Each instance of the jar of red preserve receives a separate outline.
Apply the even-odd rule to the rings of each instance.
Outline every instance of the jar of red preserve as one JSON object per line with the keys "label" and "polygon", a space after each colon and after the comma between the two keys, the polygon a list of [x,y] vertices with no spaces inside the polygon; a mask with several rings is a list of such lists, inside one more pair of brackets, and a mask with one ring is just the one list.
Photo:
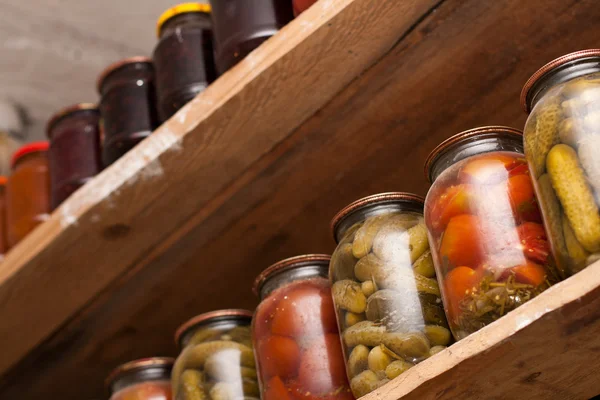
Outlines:
{"label": "jar of red preserve", "polygon": [[326,255],[304,255],[280,261],[267,269],[257,277],[254,286],[254,292],[260,296],[261,302],[256,311],[253,321],[253,339],[257,358],[262,400],[306,400],[326,399],[330,400],[353,399],[345,374],[345,367],[328,277],[328,268],[330,257]]}
{"label": "jar of red preserve", "polygon": [[550,248],[534,191],[527,163],[523,154],[523,139],[521,131],[509,127],[490,126],[465,131],[446,140],[429,155],[425,168],[427,177],[433,184],[426,199],[425,216],[433,257],[449,323],[455,337],[461,339],[487,325],[541,293],[561,278],[550,255]]}
{"label": "jar of red preserve", "polygon": [[170,378],[174,360],[170,358],[155,357],[136,360],[129,362],[118,367],[110,374],[106,381],[106,385],[111,396],[110,400],[172,400]]}

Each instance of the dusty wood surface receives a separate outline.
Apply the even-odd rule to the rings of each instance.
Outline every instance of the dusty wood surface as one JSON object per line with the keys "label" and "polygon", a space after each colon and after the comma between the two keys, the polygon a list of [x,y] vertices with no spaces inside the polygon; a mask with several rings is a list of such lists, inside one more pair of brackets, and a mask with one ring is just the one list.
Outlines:
{"label": "dusty wood surface", "polygon": [[600,393],[600,366],[598,359],[600,348],[600,261],[580,273],[557,285],[503,318],[422,363],[375,392],[365,396],[360,400],[395,399],[407,400],[428,399],[541,399],[586,400]]}
{"label": "dusty wood surface", "polygon": [[[172,276],[180,254],[188,256],[215,234],[215,230],[207,230],[215,217],[221,225],[237,223],[238,209],[221,214],[222,207],[229,207],[231,199],[273,164],[280,144],[354,79],[386,53],[436,1],[432,0],[397,1],[393,0],[325,0],[287,27],[212,86],[135,150],[120,160],[58,209],[51,219],[8,255],[0,270],[0,341],[1,345],[0,372],[4,372],[46,340],[40,349],[22,361],[23,369],[4,376],[1,398],[89,398],[99,393],[106,368],[137,351],[132,343],[143,339],[144,327],[125,314],[125,306],[145,302],[150,324],[163,329],[161,336],[171,342],[172,326],[163,326],[159,319],[151,320],[164,300],[152,299],[151,284],[179,278]],[[202,291],[201,287],[216,289],[227,272],[218,264],[201,266],[205,262],[197,260],[194,274],[203,271],[194,292]],[[94,362],[78,360],[75,370],[67,354],[84,344],[85,352]],[[204,235],[182,245],[180,238],[201,224]],[[106,342],[100,332],[109,326],[117,328],[119,340]],[[187,299],[182,298],[176,308],[186,316],[195,312],[196,306],[186,306]],[[144,273],[131,288],[126,280],[141,269]],[[240,287],[250,287],[250,281],[239,281]],[[70,377],[63,381],[57,377],[64,372]],[[35,376],[25,377],[24,371],[34,371]],[[20,382],[26,386],[11,392]]]}

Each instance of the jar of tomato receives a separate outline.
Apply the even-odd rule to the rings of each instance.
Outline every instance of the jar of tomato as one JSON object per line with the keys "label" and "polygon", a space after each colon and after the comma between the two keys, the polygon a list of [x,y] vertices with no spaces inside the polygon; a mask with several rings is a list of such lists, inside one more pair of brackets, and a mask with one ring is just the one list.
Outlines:
{"label": "jar of tomato", "polygon": [[7,178],[3,176],[0,176],[0,255],[4,255],[9,249],[7,242],[6,204],[6,192]]}
{"label": "jar of tomato", "polygon": [[21,147],[12,157],[12,173],[8,180],[6,200],[7,218],[7,239],[9,247],[13,247],[28,234],[49,217],[50,207],[50,182],[47,151],[49,147],[48,142],[34,142]]}
{"label": "jar of tomato", "polygon": [[347,372],[354,395],[359,397],[367,394],[408,370],[417,363],[442,350],[451,343],[451,334],[445,318],[423,216],[424,198],[413,194],[396,192],[378,194],[355,201],[340,211],[331,222],[334,237],[338,245],[332,257],[330,269],[330,277],[338,322],[342,335]]}
{"label": "jar of tomato", "polygon": [[522,134],[520,130],[499,126],[489,126],[462,132],[441,143],[428,157],[425,168],[428,179],[433,183],[426,200],[425,215],[435,264],[442,291],[446,313],[454,336],[459,340],[489,324],[542,292],[560,278],[550,255],[550,249],[523,150]]}
{"label": "jar of tomato", "polygon": [[100,74],[97,84],[97,90],[101,96],[100,111],[102,118],[103,135],[102,158],[104,167],[110,165],[148,136],[158,127],[159,121],[156,104],[154,69],[151,58],[143,57],[133,57],[119,61],[109,66]]}
{"label": "jar of tomato", "polygon": [[157,32],[159,41],[154,50],[153,59],[156,72],[156,87],[158,98],[159,115],[163,121],[169,118],[188,102],[201,92],[212,82],[216,79],[214,60],[212,37],[211,7],[207,4],[199,3],[183,3],[166,10],[160,17],[157,23]]}
{"label": "jar of tomato", "polygon": [[330,284],[327,278],[330,255],[304,255],[283,260],[269,267],[258,276],[254,284],[254,292],[262,299],[253,319],[253,335],[258,363],[263,400],[327,399],[331,400],[346,399],[353,399],[345,374],[344,363],[331,294]]}
{"label": "jar of tomato", "polygon": [[600,124],[600,49],[592,49],[565,55],[545,65],[528,80],[523,89],[521,96],[522,105],[530,114],[526,124],[524,136],[525,153],[534,179],[534,184],[557,265],[567,274],[575,273],[600,258],[600,148],[600,138],[597,134]]}
{"label": "jar of tomato", "polygon": [[170,358],[155,357],[136,360],[129,362],[118,367],[109,375],[106,381],[106,386],[111,395],[110,400],[172,400],[170,377],[174,360]]}
{"label": "jar of tomato", "polygon": [[176,343],[182,349],[175,363],[172,375],[173,396],[177,400],[213,399],[259,399],[259,391],[250,328],[252,316],[252,311],[231,309],[206,313],[193,318],[181,326],[177,331],[175,337]]}
{"label": "jar of tomato", "polygon": [[293,9],[291,0],[212,0],[212,13],[214,24],[216,64],[219,73],[223,74],[264,42],[274,35],[284,26],[293,19]]}
{"label": "jar of tomato", "polygon": [[73,193],[100,172],[102,168],[100,156],[100,133],[99,129],[100,113],[96,104],[83,103],[65,108],[53,116],[48,122],[46,131],[50,142],[48,156],[50,168],[51,194],[51,209],[55,209]]}

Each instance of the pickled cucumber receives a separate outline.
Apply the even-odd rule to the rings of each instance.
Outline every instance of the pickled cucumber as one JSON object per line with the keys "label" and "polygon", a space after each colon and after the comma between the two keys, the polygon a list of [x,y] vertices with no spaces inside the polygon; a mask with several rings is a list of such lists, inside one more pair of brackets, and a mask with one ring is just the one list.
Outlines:
{"label": "pickled cucumber", "polygon": [[594,252],[600,251],[600,218],[593,194],[587,183],[582,169],[577,158],[577,153],[569,146],[562,143],[553,147],[548,155],[547,168],[553,187],[577,239],[587,251]]}
{"label": "pickled cucumber", "polygon": [[363,314],[357,314],[349,312],[346,312],[344,319],[345,324],[346,328],[354,325],[359,322],[361,322],[365,320],[365,315]]}
{"label": "pickled cucumber", "polygon": [[208,398],[203,388],[204,378],[202,373],[196,370],[190,369],[185,370],[181,376],[181,383],[176,393],[176,400],[204,400]]}
{"label": "pickled cucumber", "polygon": [[342,309],[353,313],[360,314],[364,312],[367,305],[367,301],[366,297],[362,291],[360,283],[350,280],[342,280],[334,283],[332,287],[332,294],[336,306]]}
{"label": "pickled cucumber", "polygon": [[432,356],[446,349],[448,347],[444,346],[435,346],[431,348],[429,352],[429,356]]}
{"label": "pickled cucumber", "polygon": [[534,176],[538,177],[543,174],[546,168],[546,157],[553,146],[559,142],[558,129],[561,118],[561,108],[557,101],[545,103],[540,103],[537,107],[541,107],[535,111],[536,115],[535,134],[528,133],[525,141],[526,151],[531,162]]}
{"label": "pickled cucumber", "polygon": [[254,368],[255,366],[253,351],[250,347],[231,341],[212,341],[214,342],[201,343],[187,349],[181,358],[184,368],[203,368],[205,363],[208,358],[216,353],[225,354],[230,351],[232,359],[239,359],[242,366]]}
{"label": "pickled cucumber", "polygon": [[398,264],[409,264],[410,254],[409,244],[410,240],[410,231],[418,222],[417,217],[404,214],[390,216],[380,229],[373,242],[373,253],[380,259],[387,262],[392,262]]}
{"label": "pickled cucumber", "polygon": [[427,278],[435,278],[435,270],[432,256],[430,250],[426,250],[415,262],[413,265],[413,270],[418,274]]}
{"label": "pickled cucumber", "polygon": [[387,264],[382,261],[375,255],[371,253],[361,259],[356,263],[354,271],[356,279],[362,282],[369,281],[373,281],[378,285],[385,281],[394,273],[395,269],[393,264]]}
{"label": "pickled cucumber", "polygon": [[352,378],[368,368],[368,364],[369,348],[363,345],[357,345],[352,351],[348,359],[348,372],[351,378]]}
{"label": "pickled cucumber", "polygon": [[389,216],[376,216],[366,220],[362,226],[356,232],[352,248],[354,257],[359,259],[367,255],[371,251],[374,239],[380,229],[388,217]]}
{"label": "pickled cucumber", "polygon": [[559,137],[561,142],[567,144],[575,149],[577,146],[579,141],[584,134],[583,127],[578,122],[575,118],[566,118],[560,123],[559,128]]}
{"label": "pickled cucumber", "polygon": [[421,333],[411,333],[407,334],[392,332],[394,333],[385,333],[383,336],[383,344],[397,354],[406,359],[419,359],[427,356],[430,349],[430,345],[426,337]]}
{"label": "pickled cucumber", "polygon": [[366,316],[369,321],[378,322],[382,322],[395,314],[401,307],[403,300],[403,294],[392,290],[380,290],[370,296],[367,302],[366,312]]}
{"label": "pickled cucumber", "polygon": [[407,362],[403,360],[396,360],[388,365],[385,371],[387,378],[394,379],[414,366],[414,364]]}
{"label": "pickled cucumber", "polygon": [[411,263],[414,263],[425,251],[429,249],[429,246],[427,233],[427,229],[424,223],[420,223],[408,231],[410,239],[409,242],[410,253]]}
{"label": "pickled cucumber", "polygon": [[377,291],[377,288],[374,282],[370,280],[368,280],[361,283],[361,289],[367,298]]}
{"label": "pickled cucumber", "polygon": [[351,379],[350,383],[351,389],[355,397],[361,397],[373,391],[378,388],[379,384],[379,380],[376,373],[367,369]]}
{"label": "pickled cucumber", "polygon": [[580,141],[578,152],[579,159],[587,177],[588,181],[597,193],[600,193],[600,135],[588,135]]}
{"label": "pickled cucumber", "polygon": [[383,373],[387,367],[392,361],[392,358],[387,354],[383,350],[381,346],[377,346],[372,349],[369,353],[368,358],[368,366],[370,370],[376,373]]}
{"label": "pickled cucumber", "polygon": [[385,327],[374,323],[370,321],[362,321],[347,329],[346,330],[343,335],[344,341],[347,347],[353,347],[361,344],[367,346],[372,347],[377,346],[382,343],[386,331]]}
{"label": "pickled cucumber", "polygon": [[581,245],[577,240],[569,223],[566,217],[563,215],[562,222],[563,230],[566,246],[570,259],[572,272],[577,272],[583,269],[587,264],[587,259],[589,254]]}
{"label": "pickled cucumber", "polygon": [[446,346],[450,343],[451,339],[451,335],[450,331],[446,328],[441,326],[431,325],[427,325],[424,329],[425,334],[429,341],[432,346]]}
{"label": "pickled cucumber", "polygon": [[538,200],[545,216],[546,229],[552,240],[555,252],[555,256],[559,269],[559,274],[564,280],[568,275],[566,268],[568,255],[567,251],[561,222],[562,214],[559,202],[552,187],[551,181],[548,174],[543,174],[537,181],[539,193]]}
{"label": "pickled cucumber", "polygon": [[334,275],[333,277],[335,281],[354,278],[354,269],[355,265],[358,260],[354,256],[352,251],[352,247],[353,247],[351,243],[344,243],[339,246],[336,250],[332,258],[331,263],[331,272],[332,270]]}

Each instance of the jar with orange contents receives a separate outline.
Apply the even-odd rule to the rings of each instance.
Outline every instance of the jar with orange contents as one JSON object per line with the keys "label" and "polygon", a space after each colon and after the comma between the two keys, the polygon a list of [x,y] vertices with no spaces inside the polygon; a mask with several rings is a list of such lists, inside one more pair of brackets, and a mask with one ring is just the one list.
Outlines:
{"label": "jar with orange contents", "polygon": [[426,175],[433,184],[426,199],[425,216],[435,266],[449,323],[455,337],[459,340],[487,325],[541,293],[560,278],[550,254],[550,248],[523,151],[522,132],[508,127],[490,126],[465,131],[446,140],[431,153],[426,163]]}
{"label": "jar with orange contents", "polygon": [[174,361],[172,358],[155,357],[142,359],[129,362],[118,367],[110,374],[106,381],[106,385],[111,395],[110,400],[172,400],[170,377]]}
{"label": "jar with orange contents", "polygon": [[6,190],[7,178],[3,176],[0,176],[0,255],[5,254],[8,250],[6,231]]}
{"label": "jar with orange contents", "polygon": [[6,200],[7,230],[7,240],[10,247],[14,246],[36,227],[48,218],[50,209],[50,182],[47,152],[49,146],[47,142],[35,142],[21,147],[12,157],[12,173],[8,180]]}
{"label": "jar with orange contents", "polygon": [[259,380],[263,400],[314,400],[318,399],[337,400],[354,399],[346,378],[345,367],[328,276],[328,268],[330,257],[326,255],[304,255],[283,260],[270,267],[257,277],[254,286],[255,293],[261,297],[261,303],[257,309],[253,321],[253,339],[258,364]]}

